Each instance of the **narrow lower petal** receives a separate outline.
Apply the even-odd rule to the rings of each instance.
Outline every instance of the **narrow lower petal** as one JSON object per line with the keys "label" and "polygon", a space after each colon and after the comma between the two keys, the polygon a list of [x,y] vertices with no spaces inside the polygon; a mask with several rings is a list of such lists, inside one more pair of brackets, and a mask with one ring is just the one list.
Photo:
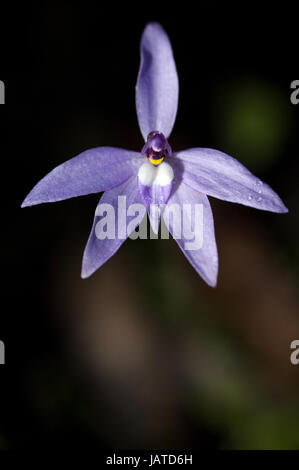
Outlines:
{"label": "narrow lower petal", "polygon": [[195,148],[173,153],[173,163],[177,168],[182,180],[194,189],[213,197],[227,201],[238,203],[259,209],[273,212],[284,213],[289,211],[280,198],[267,184],[262,182],[240,163],[235,159],[217,150],[201,148]]}
{"label": "narrow lower petal", "polygon": [[168,201],[172,191],[173,186],[174,174],[172,167],[168,163],[163,162],[156,167],[150,162],[146,161],[139,169],[138,174],[138,183],[141,196],[147,210],[154,233],[158,233],[162,210]]}
{"label": "narrow lower petal", "polygon": [[[130,234],[140,223],[144,216],[146,211],[142,201],[137,182],[137,176],[133,176],[124,183],[104,193],[96,210],[95,216],[92,228],[83,256],[82,270],[81,277],[87,278],[114,255]],[[104,219],[106,223],[103,223]]]}
{"label": "narrow lower petal", "polygon": [[42,203],[59,201],[74,197],[88,194],[101,192],[114,187],[122,183],[136,173],[142,161],[143,161],[139,153],[118,148],[108,147],[100,147],[85,151],[73,158],[58,166],[44,177],[32,190],[23,202],[22,207],[35,205]]}
{"label": "narrow lower petal", "polygon": [[136,91],[136,107],[138,120],[141,132],[145,141],[150,132],[156,130],[162,132],[166,138],[170,135],[176,117],[178,102],[178,79],[176,67],[170,42],[166,33],[158,23],[149,23],[144,30],[141,41],[141,62],[137,80]]}
{"label": "narrow lower petal", "polygon": [[[213,215],[208,199],[205,195],[195,191],[185,183],[176,181],[173,190],[173,192],[163,213],[163,218],[168,229],[176,241],[190,263],[208,285],[215,287],[217,282],[218,268],[218,258],[217,247],[215,239]],[[194,232],[194,240],[198,239],[200,248],[190,249],[190,237],[187,238],[186,232]],[[182,214],[179,221],[174,217],[168,215],[172,213],[175,214],[174,208],[182,208]],[[197,213],[202,215],[201,222],[197,218]]]}

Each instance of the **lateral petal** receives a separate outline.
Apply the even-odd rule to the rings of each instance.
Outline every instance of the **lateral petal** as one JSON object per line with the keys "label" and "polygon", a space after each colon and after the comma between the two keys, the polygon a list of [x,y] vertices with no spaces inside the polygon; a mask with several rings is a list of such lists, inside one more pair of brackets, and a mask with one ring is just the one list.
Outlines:
{"label": "lateral petal", "polygon": [[[128,231],[130,223],[130,233],[140,224],[146,210],[142,201],[137,182],[137,177],[133,176],[124,183],[104,193],[96,210],[92,228],[83,256],[82,270],[81,274],[82,278],[87,278],[106,262],[109,258],[113,256],[130,234]],[[110,217],[114,217],[114,220],[110,220],[112,225],[112,229],[111,233],[107,233],[107,237],[103,239],[99,238],[99,234],[97,231],[97,225],[101,219],[100,213],[104,210],[109,212],[109,207],[111,211]],[[135,221],[127,217],[127,208],[133,204],[138,204],[142,213],[140,219]]]}
{"label": "lateral petal", "polygon": [[173,153],[173,164],[180,167],[180,171],[181,177],[184,182],[194,189],[216,198],[241,204],[263,210],[274,212],[283,213],[288,212],[288,210],[280,198],[271,188],[256,177],[243,165],[235,159],[217,150],[201,148],[195,148]]}
{"label": "lateral petal", "polygon": [[[213,216],[209,201],[205,194],[199,193],[184,183],[175,181],[173,192],[163,213],[163,218],[167,228],[174,238],[190,263],[198,273],[210,287],[215,287],[217,282],[218,268],[218,258],[217,247],[215,237]],[[189,241],[184,235],[184,229],[183,224],[188,222],[193,232],[195,231],[196,214],[195,205],[202,205],[202,219],[203,223],[201,228],[202,232],[202,246],[197,249],[186,249],[186,245]],[[180,234],[180,238],[175,236],[177,221],[172,217],[166,217],[167,211],[172,212],[171,205],[179,206],[183,211],[183,216],[178,223],[181,225]],[[190,205],[191,211],[187,211],[186,205]]]}
{"label": "lateral petal", "polygon": [[139,153],[118,148],[108,147],[100,147],[85,151],[73,158],[58,166],[44,177],[32,190],[25,199],[21,207],[31,206],[42,203],[59,201],[78,196],[105,191],[121,184],[137,172],[139,167],[143,160]]}

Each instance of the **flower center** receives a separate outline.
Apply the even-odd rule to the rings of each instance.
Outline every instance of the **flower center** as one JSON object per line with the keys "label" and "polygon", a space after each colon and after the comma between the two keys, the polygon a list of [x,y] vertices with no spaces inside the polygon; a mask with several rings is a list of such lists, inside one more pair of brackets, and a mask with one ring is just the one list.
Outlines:
{"label": "flower center", "polygon": [[146,156],[152,164],[156,166],[163,162],[164,158],[168,156],[171,156],[172,152],[171,148],[166,138],[161,132],[157,131],[153,131],[147,136],[147,141],[141,151],[142,155]]}

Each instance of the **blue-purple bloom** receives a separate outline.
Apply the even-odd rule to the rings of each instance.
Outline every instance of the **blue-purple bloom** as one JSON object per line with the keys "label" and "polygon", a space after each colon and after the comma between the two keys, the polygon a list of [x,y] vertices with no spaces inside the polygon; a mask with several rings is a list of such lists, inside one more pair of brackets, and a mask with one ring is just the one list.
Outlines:
{"label": "blue-purple bloom", "polygon": [[[184,249],[184,238],[175,239],[193,267],[210,286],[216,286],[218,270],[218,257],[214,231],[213,215],[207,195],[229,201],[272,212],[285,213],[287,209],[277,194],[266,184],[261,182],[240,163],[233,158],[217,150],[201,148],[194,148],[173,153],[167,140],[172,130],[176,116],[178,101],[178,78],[169,37],[158,23],[149,23],[143,33],[141,43],[141,63],[136,86],[136,105],[138,121],[145,143],[144,147],[138,152],[109,147],[100,147],[88,150],[60,165],[43,178],[33,189],[23,202],[22,207],[48,202],[53,202],[92,193],[103,192],[100,204],[111,204],[117,212],[118,196],[126,196],[128,204],[143,204],[149,213],[150,204],[178,204],[203,205],[203,245],[201,249],[188,251]],[[91,233],[83,255],[82,278],[88,277],[108,260],[119,248],[128,236],[127,226],[118,227],[126,236],[113,239],[98,239],[95,233],[95,228],[99,218],[96,212]],[[173,235],[173,220],[165,220],[168,230]]]}

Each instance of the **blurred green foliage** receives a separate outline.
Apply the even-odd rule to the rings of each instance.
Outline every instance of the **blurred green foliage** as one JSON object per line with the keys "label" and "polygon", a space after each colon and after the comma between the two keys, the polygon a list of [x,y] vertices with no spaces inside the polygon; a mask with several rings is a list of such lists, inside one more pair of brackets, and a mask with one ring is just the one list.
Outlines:
{"label": "blurred green foliage", "polygon": [[266,170],[282,155],[293,127],[293,117],[288,95],[273,85],[256,79],[238,77],[220,87],[215,97],[214,117],[216,137],[219,141],[219,147],[237,158],[243,163],[253,170]]}

